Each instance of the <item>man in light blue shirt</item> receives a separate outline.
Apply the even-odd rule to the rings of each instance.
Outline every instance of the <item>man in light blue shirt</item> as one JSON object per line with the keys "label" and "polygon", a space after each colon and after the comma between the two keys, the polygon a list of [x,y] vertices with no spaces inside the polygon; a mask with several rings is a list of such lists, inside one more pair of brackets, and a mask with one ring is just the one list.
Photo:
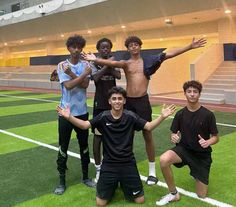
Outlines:
{"label": "man in light blue shirt", "polygon": [[[58,64],[57,71],[61,88],[61,92],[62,94],[60,104],[62,108],[70,107],[72,115],[76,117],[83,120],[87,120],[88,116],[86,100],[86,89],[89,83],[89,74],[91,73],[91,69],[88,63],[80,59],[80,54],[86,43],[85,39],[82,36],[76,35],[69,37],[66,43],[67,48],[70,53],[70,58]],[[64,193],[66,189],[66,183],[65,178],[67,166],[67,152],[71,136],[72,130],[75,130],[80,149],[81,163],[82,167],[83,183],[90,187],[95,187],[95,183],[88,178],[88,166],[90,162],[89,152],[88,145],[88,130],[82,130],[75,126],[65,119],[59,115],[58,122],[59,144],[59,150],[57,162],[57,167],[59,174],[59,179],[60,181],[54,192],[55,194],[60,195]]]}

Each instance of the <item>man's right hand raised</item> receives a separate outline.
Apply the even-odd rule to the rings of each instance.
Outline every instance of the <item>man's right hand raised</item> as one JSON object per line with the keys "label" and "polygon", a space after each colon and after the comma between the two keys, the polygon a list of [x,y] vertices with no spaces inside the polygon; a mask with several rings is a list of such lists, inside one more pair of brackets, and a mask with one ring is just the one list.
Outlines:
{"label": "man's right hand raised", "polygon": [[96,56],[92,53],[88,52],[90,53],[81,52],[81,56],[84,60],[91,61],[95,61],[96,60]]}

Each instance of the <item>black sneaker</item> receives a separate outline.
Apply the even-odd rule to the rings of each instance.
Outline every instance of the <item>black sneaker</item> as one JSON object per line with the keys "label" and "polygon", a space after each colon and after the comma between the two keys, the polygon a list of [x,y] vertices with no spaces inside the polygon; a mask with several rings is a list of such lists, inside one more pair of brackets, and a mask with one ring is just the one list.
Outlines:
{"label": "black sneaker", "polygon": [[90,179],[86,179],[82,181],[86,186],[94,188],[96,187],[96,183],[92,180]]}
{"label": "black sneaker", "polygon": [[54,191],[54,194],[58,195],[62,195],[65,191],[66,190],[66,186],[64,185],[60,185],[62,184],[58,185]]}

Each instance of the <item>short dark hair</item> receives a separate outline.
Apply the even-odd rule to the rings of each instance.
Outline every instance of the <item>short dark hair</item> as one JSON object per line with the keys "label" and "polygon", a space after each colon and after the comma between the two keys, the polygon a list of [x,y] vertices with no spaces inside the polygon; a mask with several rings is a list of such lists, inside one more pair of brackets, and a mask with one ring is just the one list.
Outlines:
{"label": "short dark hair", "polygon": [[189,81],[188,81],[183,84],[183,89],[185,93],[186,91],[189,87],[192,87],[198,89],[199,93],[201,93],[202,89],[202,85],[199,81],[193,80]]}
{"label": "short dark hair", "polygon": [[103,38],[99,40],[98,41],[96,45],[96,49],[99,50],[101,43],[106,42],[110,44],[110,48],[114,47],[113,46],[113,45],[110,39],[106,38]]}
{"label": "short dark hair", "polygon": [[86,41],[82,36],[78,35],[75,34],[75,35],[69,37],[67,40],[66,44],[67,48],[73,46],[78,46],[80,48],[84,48],[86,44]]}
{"label": "short dark hair", "polygon": [[121,94],[125,99],[127,96],[126,90],[121,87],[117,86],[115,86],[111,88],[108,92],[108,96],[110,99],[112,95],[115,94]]}
{"label": "short dark hair", "polygon": [[136,36],[129,36],[125,41],[125,45],[127,49],[130,43],[138,43],[141,47],[142,43],[142,42],[140,38]]}

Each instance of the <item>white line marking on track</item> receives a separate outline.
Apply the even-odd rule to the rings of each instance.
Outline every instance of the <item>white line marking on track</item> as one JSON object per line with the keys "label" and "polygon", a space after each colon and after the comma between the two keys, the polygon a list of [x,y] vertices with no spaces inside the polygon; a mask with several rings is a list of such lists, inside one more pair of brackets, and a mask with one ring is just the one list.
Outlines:
{"label": "white line marking on track", "polygon": [[[0,96],[7,97],[17,98],[21,99],[32,100],[44,102],[47,102],[58,103],[59,105],[59,101],[56,101],[44,99],[33,98],[20,96],[15,96],[3,94],[0,94]],[[228,124],[221,123],[217,123],[217,125],[222,126],[236,128],[236,125]],[[158,116],[161,114],[151,114],[154,116]],[[174,117],[172,116],[168,117],[173,119]],[[90,107],[93,107],[89,105],[87,105]]]}
{"label": "white line marking on track", "polygon": [[[204,199],[198,198],[199,197],[195,193],[187,191],[181,188],[177,187],[178,191],[182,194],[202,201],[210,204],[215,206],[222,207],[235,207],[231,205],[226,203],[215,200],[216,199],[208,198],[208,197]],[[31,139],[26,137],[9,132],[0,129],[0,133],[2,133],[19,139],[36,144],[40,146],[41,146],[57,151],[59,150],[58,147],[57,147],[47,144],[37,141]],[[80,155],[76,153],[69,151],[68,150],[68,155],[75,157],[80,159]],[[167,184],[160,181],[157,184],[158,186],[167,188]],[[140,175],[141,179],[141,180],[146,181],[147,179],[147,177]],[[95,164],[94,163],[94,159],[90,158],[91,163]]]}
{"label": "white line marking on track", "polygon": [[33,100],[37,101],[46,102],[59,103],[59,101],[56,101],[44,99],[32,98],[28,97],[16,96],[10,95],[0,94],[0,96],[5,97],[16,98],[20,99]]}
{"label": "white line marking on track", "polygon": [[[217,125],[222,126],[229,127],[236,128],[236,125],[228,124],[220,123],[216,123]],[[160,114],[151,114],[154,116],[160,116]],[[167,117],[170,119],[171,119],[175,118],[172,116]]]}

